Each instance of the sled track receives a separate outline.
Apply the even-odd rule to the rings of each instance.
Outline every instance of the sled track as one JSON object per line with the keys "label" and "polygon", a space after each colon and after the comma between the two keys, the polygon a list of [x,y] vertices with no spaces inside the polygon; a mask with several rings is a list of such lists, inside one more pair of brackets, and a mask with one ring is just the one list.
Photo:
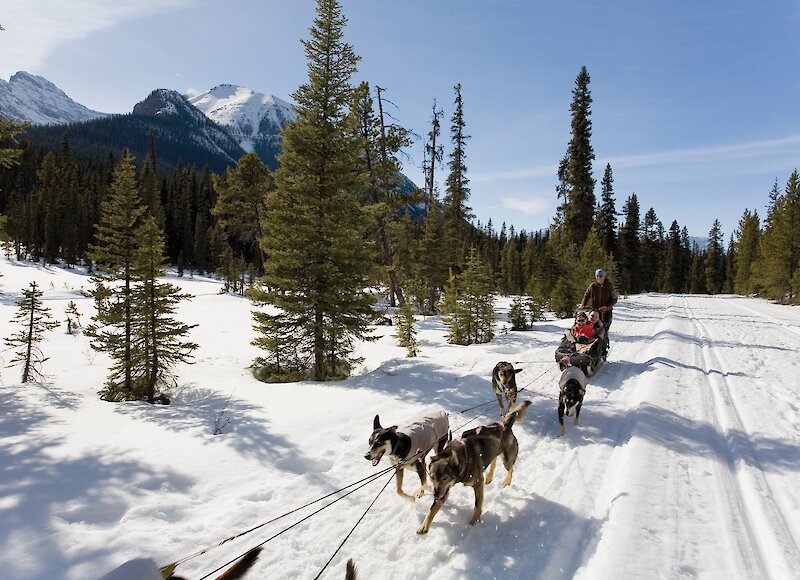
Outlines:
{"label": "sled track", "polygon": [[[763,470],[749,436],[749,432],[737,406],[728,378],[728,371],[714,351],[712,336],[693,310],[688,299],[684,297],[683,301],[687,316],[693,325],[701,342],[703,364],[710,394],[704,399],[709,419],[719,433],[718,445],[721,456],[728,460],[722,467],[728,471],[723,483],[730,497],[735,498],[738,511],[745,523],[748,545],[739,546],[742,550],[749,549],[758,568],[757,577],[778,579],[797,578],[800,571],[800,550],[792,528],[779,504],[781,498],[775,494]],[[769,317],[753,312],[772,322]]]}

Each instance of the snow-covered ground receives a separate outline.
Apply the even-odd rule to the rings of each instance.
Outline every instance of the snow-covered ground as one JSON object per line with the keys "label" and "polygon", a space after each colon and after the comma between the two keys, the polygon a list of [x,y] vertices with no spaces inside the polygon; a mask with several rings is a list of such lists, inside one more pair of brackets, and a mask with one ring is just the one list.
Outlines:
{"label": "snow-covered ground", "polygon": [[[737,296],[638,295],[622,300],[615,310],[610,361],[590,381],[579,426],[568,419],[566,436],[557,438],[556,403],[558,373],[551,356],[568,321],[540,321],[532,332],[499,334],[491,344],[463,347],[448,345],[439,318],[419,320],[420,357],[408,360],[385,326],[374,329],[380,340],[360,346],[364,367],[346,382],[267,385],[255,381],[246,368],[256,355],[248,300],[219,293],[220,283],[206,279],[171,279],[196,296],[180,308],[180,320],[199,324],[191,337],[201,345],[193,365],[181,366],[173,405],[109,404],[95,396],[105,379],[108,359],[90,350],[86,336],[69,336],[64,326],[49,333],[43,346],[48,383],[20,385],[20,367],[1,369],[0,396],[0,577],[14,579],[92,579],[135,557],[149,557],[164,566],[254,527],[258,529],[179,564],[176,573],[198,579],[268,538],[251,578],[315,578],[363,515],[362,519],[321,577],[343,579],[345,560],[354,558],[361,578],[512,578],[651,579],[655,578],[800,579],[800,309]],[[425,411],[446,409],[456,433],[481,411],[487,412],[468,427],[497,420],[496,403],[463,414],[459,411],[494,400],[488,375],[500,359],[524,368],[517,382],[532,403],[523,422],[514,427],[521,449],[511,488],[500,489],[504,468],[487,490],[482,521],[471,528],[473,492],[456,486],[425,537],[414,534],[430,504],[430,495],[414,503],[396,497],[389,473],[293,527],[337,495],[268,524],[260,525],[379,471],[363,458],[376,412],[385,424],[402,424]],[[45,303],[60,321],[70,299],[88,321],[93,303],[79,294],[89,280],[79,272],[1,260],[0,335],[9,337],[20,289],[35,279],[45,291]],[[509,300],[500,299],[497,308],[503,319]],[[415,490],[416,478],[406,475],[405,489]],[[0,355],[5,365],[12,357],[6,349]]]}

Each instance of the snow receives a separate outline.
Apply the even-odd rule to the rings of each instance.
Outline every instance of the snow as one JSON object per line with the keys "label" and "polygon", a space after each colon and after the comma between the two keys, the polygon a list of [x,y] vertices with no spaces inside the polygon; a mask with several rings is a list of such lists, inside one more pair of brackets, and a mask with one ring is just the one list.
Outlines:
{"label": "snow", "polygon": [[8,82],[0,78],[0,108],[4,117],[17,121],[29,121],[35,124],[60,124],[85,121],[97,118],[108,116],[108,114],[91,110],[73,100],[52,83],[43,77],[30,74],[24,71],[19,71],[11,77]]}
{"label": "snow", "polygon": [[[0,576],[19,580],[99,578],[130,559],[151,558],[161,566],[215,546],[206,553],[179,564],[175,573],[197,579],[272,536],[248,577],[315,578],[366,511],[365,515],[321,577],[342,579],[347,558],[354,558],[361,578],[518,578],[639,579],[666,578],[787,579],[800,577],[800,406],[800,310],[748,297],[644,294],[625,298],[616,306],[609,362],[590,380],[579,426],[567,419],[565,436],[557,438],[556,404],[558,372],[551,356],[568,321],[546,320],[529,332],[499,332],[493,343],[464,347],[448,345],[440,318],[419,319],[420,357],[409,360],[391,337],[392,327],[374,327],[379,340],[358,346],[365,363],[350,380],[324,383],[264,384],[254,381],[247,368],[256,355],[248,300],[220,293],[219,281],[173,276],[169,279],[196,296],[177,315],[185,323],[199,323],[191,338],[200,344],[195,365],[181,365],[173,405],[109,404],[96,397],[106,377],[108,358],[89,349],[87,337],[66,335],[65,326],[49,333],[44,344],[46,383],[21,385],[19,367],[1,368],[0,399]],[[414,533],[430,505],[430,494],[414,503],[397,497],[388,474],[293,527],[332,497],[218,546],[222,540],[255,527],[379,471],[363,458],[376,412],[384,424],[400,424],[429,411],[447,410],[455,434],[482,411],[486,413],[468,426],[496,421],[498,410],[490,385],[490,369],[501,359],[525,368],[516,379],[532,403],[523,422],[513,427],[521,448],[511,487],[500,489],[504,468],[487,488],[482,522],[470,527],[474,493],[461,485],[453,489],[426,536]],[[79,293],[90,285],[85,272],[0,260],[0,319],[7,337],[21,289],[34,280],[45,290],[44,302],[62,322],[67,301],[74,300],[86,323],[93,304]],[[418,482],[408,472],[404,488],[413,492]],[[510,299],[498,299],[498,312],[504,317]],[[5,348],[3,366],[12,358]]]}
{"label": "snow", "polygon": [[255,92],[249,88],[228,84],[221,84],[203,93],[188,98],[189,102],[218,124],[227,127],[245,151],[253,151],[256,141],[261,133],[270,132],[276,135],[287,122],[296,118],[296,114],[290,104],[274,96]]}

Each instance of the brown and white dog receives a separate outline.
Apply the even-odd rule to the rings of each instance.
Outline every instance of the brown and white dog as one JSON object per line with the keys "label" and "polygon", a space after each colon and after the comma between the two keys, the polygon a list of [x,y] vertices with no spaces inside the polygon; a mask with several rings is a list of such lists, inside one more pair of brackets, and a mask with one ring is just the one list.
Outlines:
{"label": "brown and white dog", "polygon": [[[501,416],[506,414],[507,410],[516,402],[518,390],[516,383],[516,374],[524,369],[515,369],[511,363],[503,361],[496,364],[492,372],[492,387],[499,403]],[[506,402],[504,405],[504,396]]]}
{"label": "brown and white dog", "polygon": [[[511,429],[515,422],[522,419],[530,401],[522,401],[507,412],[505,416],[498,422],[464,432],[460,438],[447,443],[443,450],[430,460],[430,473],[434,494],[434,499],[429,510],[422,523],[417,530],[418,535],[428,533],[432,521],[446,500],[451,489],[457,483],[472,487],[475,495],[475,509],[469,522],[471,526],[481,520],[485,484],[489,484],[493,479],[497,458],[501,457],[507,473],[503,482],[503,487],[509,486],[512,482],[513,470],[518,454],[518,442]],[[488,466],[489,470],[484,479],[484,471]]]}
{"label": "brown and white dog", "polygon": [[393,463],[404,462],[403,468],[416,471],[421,481],[419,490],[412,496],[402,490],[404,469],[399,469],[396,474],[396,488],[397,494],[413,501],[424,494],[427,478],[425,467],[425,460],[430,450],[437,446],[437,452],[442,449],[449,435],[449,421],[447,413],[439,412],[420,417],[413,421],[408,425],[398,429],[397,425],[386,428],[381,426],[379,416],[374,417],[373,432],[369,439],[369,449],[364,457],[372,462],[373,466],[377,465],[385,454],[389,455]]}

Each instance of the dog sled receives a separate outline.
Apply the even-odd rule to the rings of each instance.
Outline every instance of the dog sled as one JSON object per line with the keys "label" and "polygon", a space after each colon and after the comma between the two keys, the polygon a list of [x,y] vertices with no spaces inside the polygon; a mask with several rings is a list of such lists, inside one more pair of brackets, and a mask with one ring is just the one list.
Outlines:
{"label": "dog sled", "polygon": [[607,355],[607,343],[604,336],[597,336],[591,339],[587,339],[583,336],[574,336],[571,329],[567,329],[555,354],[555,359],[562,371],[571,366],[580,368],[587,377],[594,375],[605,362]]}

